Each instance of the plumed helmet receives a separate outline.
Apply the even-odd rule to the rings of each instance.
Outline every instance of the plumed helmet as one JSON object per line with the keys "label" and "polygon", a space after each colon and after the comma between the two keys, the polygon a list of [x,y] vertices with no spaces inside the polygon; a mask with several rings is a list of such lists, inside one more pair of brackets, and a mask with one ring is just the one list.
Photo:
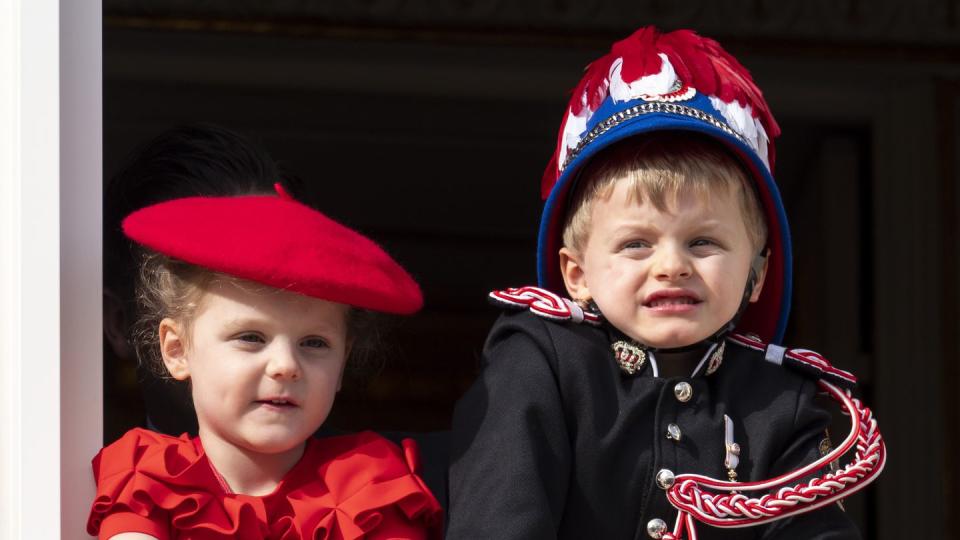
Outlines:
{"label": "plumed helmet", "polygon": [[573,94],[560,127],[556,150],[544,174],[541,187],[542,197],[546,200],[540,225],[538,244],[538,279],[541,286],[553,290],[563,290],[558,252],[562,244],[562,229],[569,195],[583,166],[600,151],[625,138],[661,131],[688,131],[703,134],[724,144],[742,163],[754,181],[768,224],[768,273],[760,300],[746,309],[738,326],[739,330],[758,334],[764,341],[782,340],[788,316],[791,291],[791,242],[783,204],[772,174],[775,154],[773,140],[781,132],[760,91],[745,68],[715,41],[686,30],[663,33],[652,27],[643,27],[625,39],[614,43],[609,53],[590,64]]}

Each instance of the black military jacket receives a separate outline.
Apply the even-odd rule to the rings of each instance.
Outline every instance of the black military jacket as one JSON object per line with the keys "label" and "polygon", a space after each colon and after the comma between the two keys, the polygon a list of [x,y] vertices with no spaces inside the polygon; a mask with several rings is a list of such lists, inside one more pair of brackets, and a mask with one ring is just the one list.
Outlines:
{"label": "black military jacket", "polygon": [[[456,406],[452,439],[448,539],[645,539],[648,521],[659,518],[672,530],[676,513],[654,478],[661,469],[726,479],[724,414],[733,420],[735,441],[741,446],[738,481],[757,481],[783,474],[817,459],[830,414],[814,404],[816,380],[764,360],[764,353],[727,340],[722,363],[711,375],[703,367],[691,377],[655,378],[650,361],[632,377],[620,371],[610,345],[618,337],[612,328],[546,320],[525,311],[503,315],[493,328],[485,346],[483,372]],[[699,539],[766,538],[816,539],[859,538],[856,528],[836,504],[764,526],[723,530],[697,523]],[[688,382],[693,394],[682,402],[675,393],[677,383]],[[667,436],[669,430],[678,428],[679,440]]]}

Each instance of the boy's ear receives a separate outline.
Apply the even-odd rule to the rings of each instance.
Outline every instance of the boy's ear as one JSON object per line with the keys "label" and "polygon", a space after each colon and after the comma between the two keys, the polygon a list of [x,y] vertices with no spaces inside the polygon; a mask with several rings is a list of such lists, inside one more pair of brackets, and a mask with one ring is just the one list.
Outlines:
{"label": "boy's ear", "polygon": [[752,304],[759,300],[767,272],[769,260],[770,251],[768,248],[762,255],[758,255],[753,267],[757,275],[756,281],[749,300]]}
{"label": "boy's ear", "polygon": [[173,378],[181,381],[189,379],[190,375],[184,329],[178,322],[170,318],[164,318],[159,325],[158,332],[160,349],[163,362],[168,371]]}
{"label": "boy's ear", "polygon": [[571,299],[580,302],[588,302],[592,297],[590,293],[580,255],[564,246],[559,252],[560,266],[561,272],[567,292]]}

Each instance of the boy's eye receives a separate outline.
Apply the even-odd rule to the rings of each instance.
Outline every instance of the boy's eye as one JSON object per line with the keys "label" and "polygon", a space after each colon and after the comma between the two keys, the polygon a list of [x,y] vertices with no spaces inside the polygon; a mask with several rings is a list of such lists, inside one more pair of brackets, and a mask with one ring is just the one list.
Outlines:
{"label": "boy's eye", "polygon": [[322,338],[316,337],[310,337],[312,338],[307,338],[301,341],[301,346],[312,348],[324,348],[329,347],[328,342]]}
{"label": "boy's eye", "polygon": [[632,240],[623,244],[622,249],[641,249],[650,247],[649,243],[643,240]]}
{"label": "boy's eye", "polygon": [[689,246],[694,247],[716,246],[719,244],[717,242],[711,239],[707,238],[700,238],[691,242]]}

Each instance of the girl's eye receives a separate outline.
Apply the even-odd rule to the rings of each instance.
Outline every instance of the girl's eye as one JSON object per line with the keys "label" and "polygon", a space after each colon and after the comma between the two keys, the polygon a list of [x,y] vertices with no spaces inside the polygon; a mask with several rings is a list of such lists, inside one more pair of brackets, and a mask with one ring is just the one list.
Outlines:
{"label": "girl's eye", "polygon": [[313,338],[308,338],[301,341],[301,346],[312,348],[325,348],[330,347],[326,340],[318,337],[311,337]]}
{"label": "girl's eye", "polygon": [[250,332],[237,335],[234,339],[246,343],[252,343],[260,344],[265,343],[265,339],[259,334]]}

